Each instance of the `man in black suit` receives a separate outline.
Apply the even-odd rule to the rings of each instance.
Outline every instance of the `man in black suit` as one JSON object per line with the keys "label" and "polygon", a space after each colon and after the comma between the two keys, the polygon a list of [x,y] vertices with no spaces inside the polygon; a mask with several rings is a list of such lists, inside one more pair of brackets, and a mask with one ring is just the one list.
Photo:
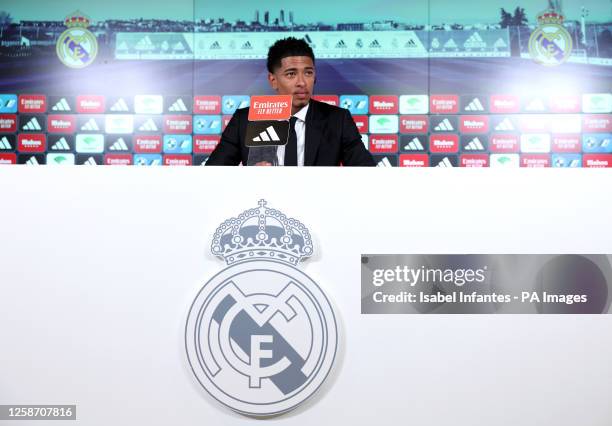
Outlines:
{"label": "man in black suit", "polygon": [[[273,90],[282,95],[292,95],[292,116],[290,122],[290,133],[287,145],[276,148],[277,164],[290,166],[375,166],[374,160],[362,142],[360,134],[348,110],[311,99],[315,80],[314,52],[305,41],[290,37],[278,41],[269,49],[267,64],[269,82]],[[249,157],[249,150],[244,143],[248,119],[248,108],[236,110],[222,135],[220,142],[207,161],[206,165],[246,165]],[[273,164],[261,160],[254,165],[268,166]]]}

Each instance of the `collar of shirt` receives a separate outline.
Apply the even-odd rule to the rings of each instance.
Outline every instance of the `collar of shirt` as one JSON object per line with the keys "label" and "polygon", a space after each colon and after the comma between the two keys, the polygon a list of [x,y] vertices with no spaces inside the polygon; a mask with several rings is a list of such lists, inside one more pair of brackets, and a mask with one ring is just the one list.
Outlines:
{"label": "collar of shirt", "polygon": [[307,106],[302,107],[298,112],[293,115],[294,116],[299,120],[305,122],[307,113],[309,106],[309,104],[305,105]]}

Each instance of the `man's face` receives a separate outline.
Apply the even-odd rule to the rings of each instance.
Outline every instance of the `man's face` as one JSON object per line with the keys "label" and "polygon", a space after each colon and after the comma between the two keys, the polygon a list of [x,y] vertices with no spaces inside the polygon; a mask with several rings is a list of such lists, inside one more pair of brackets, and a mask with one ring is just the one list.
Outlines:
{"label": "man's face", "polygon": [[268,73],[268,78],[271,86],[278,94],[285,95],[293,95],[292,108],[292,114],[294,114],[307,104],[312,96],[315,79],[315,71],[314,64],[311,58],[307,56],[292,56],[281,59],[281,66],[275,69],[273,73]]}

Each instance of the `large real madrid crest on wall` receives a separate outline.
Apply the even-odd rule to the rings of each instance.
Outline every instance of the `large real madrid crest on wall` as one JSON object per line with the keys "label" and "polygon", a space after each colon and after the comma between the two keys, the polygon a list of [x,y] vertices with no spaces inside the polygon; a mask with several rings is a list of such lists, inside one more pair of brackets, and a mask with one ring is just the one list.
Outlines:
{"label": "large real madrid crest on wall", "polygon": [[59,37],[56,46],[56,53],[61,62],[68,67],[77,69],[86,67],[95,61],[98,51],[98,44],[95,35],[87,29],[90,23],[89,18],[82,13],[77,11],[65,19],[65,24],[68,29],[63,32]]}
{"label": "large real madrid crest on wall", "polygon": [[214,234],[211,253],[224,259],[228,266],[208,281],[197,295],[190,309],[186,325],[185,342],[188,360],[198,381],[211,396],[231,409],[244,414],[256,416],[276,415],[293,409],[316,392],[329,374],[335,359],[338,345],[338,330],[332,306],[320,287],[309,277],[296,267],[301,260],[312,255],[313,245],[309,231],[302,223],[266,206],[266,201],[260,200],[258,208],[249,209],[238,216],[222,223]]}
{"label": "large real madrid crest on wall", "polygon": [[572,52],[572,39],[569,33],[563,26],[564,16],[553,10],[548,10],[538,15],[538,26],[532,33],[529,40],[529,51],[532,58],[537,62],[546,66],[555,66],[560,65],[568,60]]}

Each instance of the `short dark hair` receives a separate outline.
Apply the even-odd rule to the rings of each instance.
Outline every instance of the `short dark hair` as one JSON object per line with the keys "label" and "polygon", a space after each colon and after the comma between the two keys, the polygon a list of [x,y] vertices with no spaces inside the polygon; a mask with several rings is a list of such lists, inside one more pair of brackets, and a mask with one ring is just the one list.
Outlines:
{"label": "short dark hair", "polygon": [[281,66],[281,62],[283,58],[293,56],[307,56],[311,58],[314,64],[315,60],[314,54],[312,49],[306,41],[302,39],[298,39],[294,37],[283,38],[278,40],[269,48],[267,60],[267,68],[270,73]]}

